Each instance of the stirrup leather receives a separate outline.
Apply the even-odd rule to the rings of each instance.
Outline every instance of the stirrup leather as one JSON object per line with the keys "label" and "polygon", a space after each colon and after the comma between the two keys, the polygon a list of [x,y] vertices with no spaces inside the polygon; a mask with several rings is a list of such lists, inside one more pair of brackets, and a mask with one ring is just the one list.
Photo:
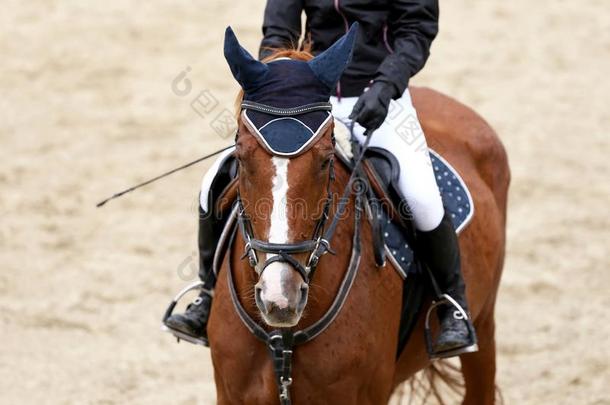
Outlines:
{"label": "stirrup leather", "polygon": [[[446,358],[461,355],[461,354],[477,352],[479,350],[475,331],[471,322],[469,322],[469,318],[467,313],[457,301],[447,294],[441,294],[438,299],[433,301],[426,314],[425,323],[425,331],[426,346],[430,359]],[[464,346],[442,351],[434,351],[433,346],[432,334],[430,327],[430,318],[434,310],[441,305],[445,305],[448,304],[453,306],[460,317],[455,319],[461,319],[466,323],[469,335],[469,342]]]}
{"label": "stirrup leather", "polygon": [[163,317],[161,329],[175,336],[178,343],[183,340],[193,344],[209,347],[208,339],[201,337],[197,337],[186,334],[183,332],[173,329],[166,324],[167,319],[172,315],[175,307],[179,300],[187,293],[195,289],[200,289],[204,293],[213,298],[214,291],[203,288],[204,283],[201,281],[197,281],[187,286],[177,294],[169,305]]}

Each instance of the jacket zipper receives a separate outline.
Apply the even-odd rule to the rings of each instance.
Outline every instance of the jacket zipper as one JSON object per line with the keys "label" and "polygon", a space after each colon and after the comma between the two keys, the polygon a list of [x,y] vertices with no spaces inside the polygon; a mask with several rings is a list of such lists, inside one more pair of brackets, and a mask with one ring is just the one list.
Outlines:
{"label": "jacket zipper", "polygon": [[[334,0],[334,7],[337,12],[342,18],[344,22],[344,26],[345,32],[346,34],[349,30],[349,23],[346,17],[340,9],[340,0]],[[337,97],[340,102],[341,99],[341,85],[340,80],[337,84],[336,91]]]}
{"label": "jacket zipper", "polygon": [[345,33],[347,33],[349,30],[349,25],[348,21],[346,17],[340,9],[340,0],[334,0],[334,5],[335,9],[337,12],[342,18],[344,22],[345,29]]}
{"label": "jacket zipper", "polygon": [[388,41],[388,35],[387,37],[388,31],[388,26],[386,22],[383,27],[383,41],[386,48],[389,52],[390,54],[394,53],[394,52]]}

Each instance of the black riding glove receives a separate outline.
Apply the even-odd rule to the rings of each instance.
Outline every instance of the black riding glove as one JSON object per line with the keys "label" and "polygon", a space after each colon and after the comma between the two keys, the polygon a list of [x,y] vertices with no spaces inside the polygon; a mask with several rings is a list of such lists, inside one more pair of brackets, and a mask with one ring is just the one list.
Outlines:
{"label": "black riding glove", "polygon": [[368,130],[374,130],[380,127],[384,121],[387,115],[390,101],[396,94],[396,90],[394,85],[390,83],[382,81],[375,81],[359,98],[354,107],[352,112],[348,118],[355,121]]}

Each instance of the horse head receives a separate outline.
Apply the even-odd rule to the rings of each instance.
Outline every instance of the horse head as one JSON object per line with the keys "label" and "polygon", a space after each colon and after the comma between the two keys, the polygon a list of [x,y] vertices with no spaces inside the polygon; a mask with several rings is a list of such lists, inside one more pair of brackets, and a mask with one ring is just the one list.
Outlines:
{"label": "horse head", "polygon": [[265,322],[272,327],[291,327],[299,322],[308,299],[309,284],[317,263],[314,252],[320,243],[331,202],[330,185],[333,178],[333,162],[334,154],[333,121],[328,103],[332,90],[350,60],[357,27],[355,23],[348,33],[327,50],[314,58],[304,52],[286,51],[278,53],[266,63],[257,61],[239,44],[232,30],[227,28],[225,38],[224,53],[233,74],[243,91],[236,143],[236,157],[239,163],[239,219],[247,256],[258,277],[254,288],[256,304]]}

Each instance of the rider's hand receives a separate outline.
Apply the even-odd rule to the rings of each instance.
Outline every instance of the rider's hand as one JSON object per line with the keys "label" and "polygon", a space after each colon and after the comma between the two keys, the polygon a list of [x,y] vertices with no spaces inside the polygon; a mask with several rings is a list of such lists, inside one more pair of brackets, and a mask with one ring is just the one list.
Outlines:
{"label": "rider's hand", "polygon": [[352,111],[349,118],[355,121],[368,130],[374,130],[380,127],[387,115],[390,101],[395,95],[396,90],[393,84],[382,81],[375,81],[359,98]]}

